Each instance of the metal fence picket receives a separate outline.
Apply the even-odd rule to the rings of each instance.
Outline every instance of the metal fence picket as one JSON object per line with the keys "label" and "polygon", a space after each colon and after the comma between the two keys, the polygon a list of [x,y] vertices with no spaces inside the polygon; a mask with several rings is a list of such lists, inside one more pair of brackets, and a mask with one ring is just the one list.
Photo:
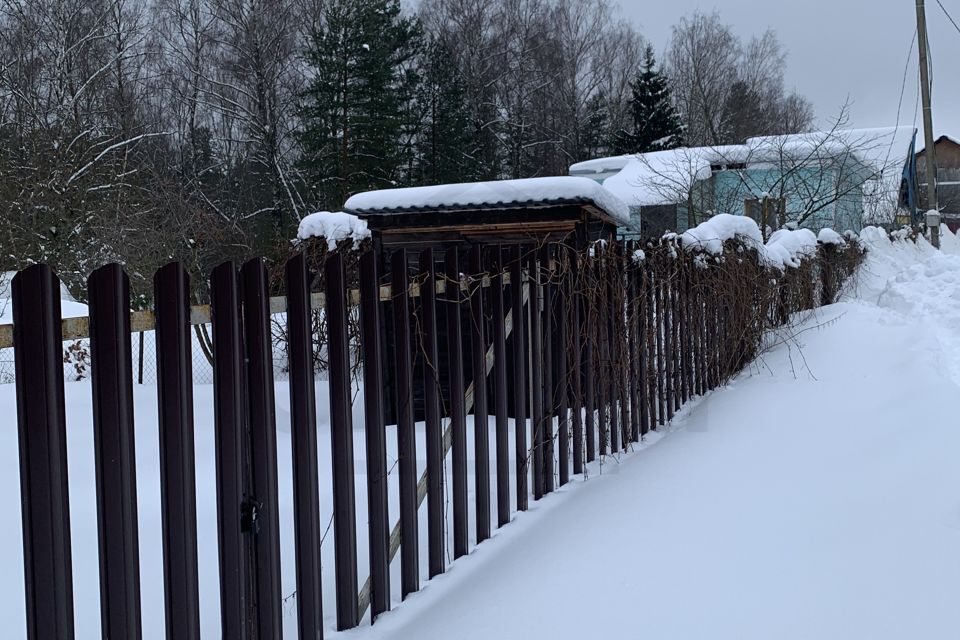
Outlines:
{"label": "metal fence picket", "polygon": [[[474,389],[474,480],[476,523],[476,539],[478,544],[489,538],[491,534],[490,511],[491,503],[490,482],[489,435],[489,415],[487,387],[486,358],[487,346],[483,278],[487,275],[483,263],[483,246],[478,243],[470,249],[470,275],[473,280],[470,293],[470,329],[472,374]],[[492,295],[497,293],[491,289]]]}
{"label": "metal fence picket", "polygon": [[371,620],[390,609],[389,552],[390,528],[388,510],[386,433],[383,393],[383,355],[380,316],[379,282],[376,252],[367,251],[360,256],[360,300],[362,356],[363,364],[368,516],[368,531],[371,596]]}
{"label": "metal fence picket", "polygon": [[392,303],[394,334],[394,359],[396,378],[396,391],[395,395],[397,423],[401,545],[401,593],[403,598],[419,589],[419,542],[417,512],[417,497],[416,438],[414,422],[412,337],[410,323],[411,319],[407,254],[406,249],[399,249],[393,253],[391,267]]}
{"label": "metal fence picket", "polygon": [[194,429],[192,361],[192,349],[189,318],[190,279],[180,263],[171,263],[159,270],[154,276],[154,291],[156,316],[157,375],[159,421],[165,610],[167,637],[188,640],[199,640],[200,636]]}
{"label": "metal fence picket", "polygon": [[217,512],[219,544],[221,623],[223,638],[251,639],[254,616],[253,599],[248,576],[251,570],[247,537],[250,527],[250,510],[247,503],[246,452],[247,446],[245,442],[247,431],[243,342],[238,274],[235,262],[226,262],[215,268],[211,277],[211,315],[213,331],[214,375],[214,404],[217,488]]}
{"label": "metal fence picket", "polygon": [[140,585],[134,433],[133,380],[130,333],[130,299],[129,280],[119,264],[111,264],[94,271],[89,278],[91,375],[93,397],[94,433],[100,566],[102,635],[106,638],[126,638],[136,640],[141,637]]}
{"label": "metal fence picket", "polygon": [[65,415],[60,292],[60,281],[46,265],[35,265],[15,275],[12,284],[17,411],[19,449],[27,638],[31,640],[74,640],[74,613]]}
{"label": "metal fence picket", "polygon": [[321,640],[323,628],[320,543],[322,535],[319,512],[318,467],[315,385],[309,275],[305,255],[301,253],[287,261],[285,268],[285,278],[287,290],[287,345],[289,376],[292,463],[293,479],[298,631],[300,640]]}
{"label": "metal fence picket", "polygon": [[340,252],[333,252],[325,260],[326,315],[328,327],[331,444],[334,505],[334,521],[337,627],[341,631],[355,627],[359,623],[355,489],[351,384],[347,306],[347,290],[344,258]]}
{"label": "metal fence picket", "polygon": [[468,504],[466,420],[461,313],[460,265],[457,247],[447,247],[445,257],[445,287],[447,331],[447,366],[450,400],[450,416],[452,475],[453,544],[454,560],[468,553]]}
{"label": "metal fence picket", "polygon": [[440,406],[440,379],[438,349],[438,330],[436,312],[436,277],[433,248],[427,248],[420,253],[420,269],[421,285],[420,289],[421,337],[423,361],[423,380],[426,427],[426,445],[428,492],[428,573],[431,578],[445,571],[444,547],[445,541],[443,455],[442,432]]}

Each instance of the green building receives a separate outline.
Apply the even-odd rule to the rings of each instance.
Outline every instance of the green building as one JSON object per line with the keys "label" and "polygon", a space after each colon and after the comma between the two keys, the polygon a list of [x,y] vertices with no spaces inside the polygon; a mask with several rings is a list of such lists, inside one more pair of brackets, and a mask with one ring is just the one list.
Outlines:
{"label": "green building", "polygon": [[841,130],[747,139],[742,145],[690,148],[596,159],[571,166],[570,175],[593,178],[630,206],[632,220],[644,236],[659,235],[667,231],[681,232],[718,213],[742,214],[754,218],[762,228],[773,230],[785,226],[859,231],[863,225],[892,222],[898,212],[904,167],[909,160],[915,131],[913,127]]}

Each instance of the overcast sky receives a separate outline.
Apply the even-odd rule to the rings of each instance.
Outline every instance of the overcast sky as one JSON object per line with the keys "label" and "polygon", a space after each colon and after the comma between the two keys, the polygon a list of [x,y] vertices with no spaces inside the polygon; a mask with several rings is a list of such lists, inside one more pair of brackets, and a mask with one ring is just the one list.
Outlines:
{"label": "overcast sky", "polygon": [[[916,44],[910,48],[916,25],[915,0],[719,0],[699,2],[695,0],[619,0],[624,16],[630,19],[661,55],[669,42],[672,25],[698,8],[707,12],[717,9],[723,19],[744,40],[769,28],[774,29],[788,52],[786,80],[789,88],[794,88],[814,103],[819,126],[828,126],[849,96],[851,104],[851,125],[859,127],[892,126],[897,122],[897,110],[908,52],[910,59],[900,124],[913,124],[915,112],[922,139],[922,115],[918,111],[918,60]],[[960,57],[960,33],[951,24],[935,0],[927,0],[927,19],[933,67],[933,112],[935,133],[960,136],[960,86],[956,82]],[[960,0],[940,0],[948,12],[960,23]]]}

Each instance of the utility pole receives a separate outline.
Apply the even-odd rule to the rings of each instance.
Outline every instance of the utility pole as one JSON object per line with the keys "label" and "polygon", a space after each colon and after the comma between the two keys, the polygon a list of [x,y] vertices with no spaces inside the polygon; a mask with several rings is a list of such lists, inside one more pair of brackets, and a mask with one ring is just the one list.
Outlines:
{"label": "utility pole", "polygon": [[[936,169],[929,76],[927,54],[928,49],[924,0],[917,0],[916,4],[920,75],[922,96],[926,167],[928,202],[928,211],[939,211],[938,206],[936,186]],[[935,216],[926,216],[926,223],[929,228],[931,244],[936,248],[940,247],[939,234],[939,215]]]}

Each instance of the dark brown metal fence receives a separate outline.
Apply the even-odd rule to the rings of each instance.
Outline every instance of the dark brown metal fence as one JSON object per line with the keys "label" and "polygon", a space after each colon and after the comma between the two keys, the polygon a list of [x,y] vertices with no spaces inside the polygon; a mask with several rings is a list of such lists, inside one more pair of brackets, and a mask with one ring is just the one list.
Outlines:
{"label": "dark brown metal fence", "polygon": [[[618,454],[668,422],[685,402],[727,381],[756,356],[767,333],[822,298],[829,302],[860,260],[858,248],[829,247],[797,269],[774,271],[741,245],[732,245],[720,256],[685,251],[669,240],[649,245],[574,238],[550,243],[437,246],[415,253],[402,248],[386,255],[365,247],[357,260],[335,250],[318,262],[299,254],[285,265],[298,630],[300,639],[323,637],[318,482],[332,478],[336,628],[353,628],[369,610],[373,620],[391,608],[390,563],[399,551],[402,598],[420,589],[422,556],[430,578],[446,570],[450,542],[454,559],[470,552],[471,512],[475,545],[491,535],[491,508],[499,528],[508,524],[515,512],[572,480],[600,456]],[[241,266],[226,262],[211,275],[220,601],[223,638],[252,640],[282,637],[277,449],[266,266],[255,259]],[[48,268],[37,265],[18,274],[13,284],[27,620],[30,640],[74,638],[74,621],[58,280]],[[129,284],[121,267],[111,264],[92,274],[89,287],[103,637],[139,639],[141,611],[133,423]],[[196,493],[188,276],[178,264],[158,271],[155,280],[166,633],[168,638],[199,638]],[[363,380],[369,579],[359,588],[352,385],[357,370]],[[318,469],[315,383],[317,340],[322,341],[329,372],[332,468]],[[396,416],[399,514],[389,514],[386,414]],[[425,421],[425,474],[417,478],[416,414],[419,402]],[[315,336],[310,284],[324,291],[323,333]],[[427,500],[427,549],[420,549],[418,509]],[[473,446],[473,509],[469,500],[468,442]],[[452,486],[446,486],[444,466],[450,452]],[[359,302],[359,324],[350,320]]]}

